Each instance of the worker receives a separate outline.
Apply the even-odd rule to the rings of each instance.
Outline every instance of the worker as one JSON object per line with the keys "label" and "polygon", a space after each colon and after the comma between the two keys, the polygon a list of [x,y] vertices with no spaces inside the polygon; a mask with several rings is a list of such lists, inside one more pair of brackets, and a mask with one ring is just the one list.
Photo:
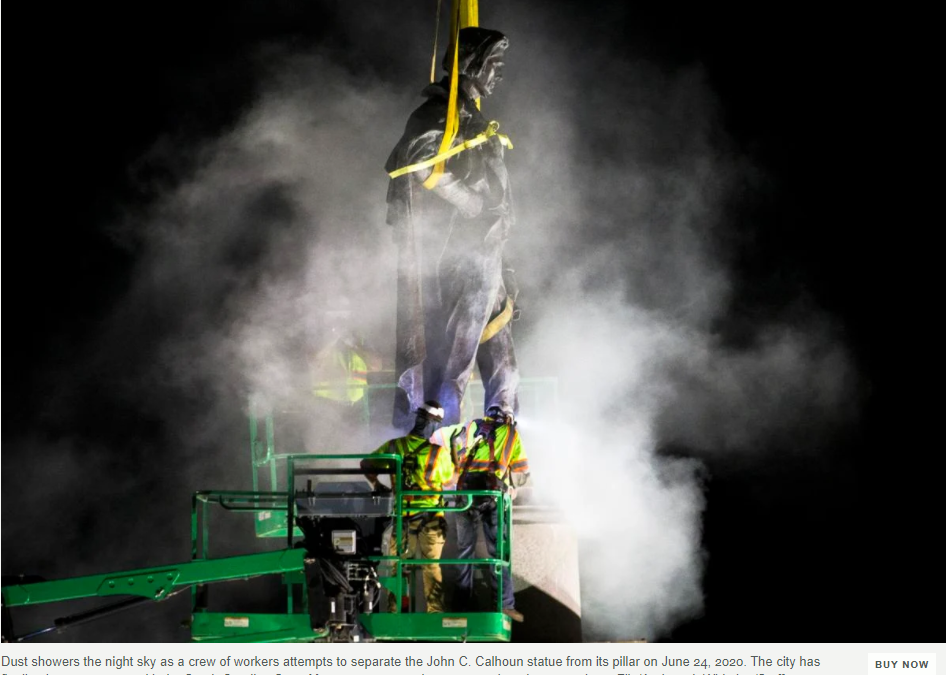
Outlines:
{"label": "worker", "polygon": [[[495,405],[517,411],[519,376],[511,330],[516,292],[512,269],[504,257],[504,246],[514,225],[513,204],[501,135],[494,133],[478,146],[469,148],[447,159],[440,174],[431,166],[393,177],[389,185],[387,222],[394,227],[399,253],[398,269],[394,425],[405,429],[411,424],[411,411],[423,400],[436,397],[445,407],[445,424],[459,424],[462,399],[474,368],[478,368],[484,385],[484,409]],[[432,159],[440,153],[451,96],[451,77],[456,59],[458,78],[457,105],[459,124],[453,147],[495,130],[479,107],[479,100],[490,95],[501,80],[508,38],[498,31],[467,26],[459,31],[458,50],[448,49],[442,64],[448,75],[422,90],[427,100],[414,111],[384,168],[391,174]]]}
{"label": "worker", "polygon": [[[401,484],[404,491],[429,491],[430,495],[404,496],[404,503],[400,551],[395,537],[391,538],[390,554],[412,559],[417,555],[426,560],[439,560],[445,543],[446,533],[446,520],[443,511],[417,511],[417,507],[431,507],[442,506],[442,486],[453,478],[454,466],[448,449],[430,442],[430,438],[443,421],[444,410],[436,400],[429,400],[417,409],[414,427],[406,436],[393,439],[381,445],[372,454],[396,454],[401,456]],[[427,613],[443,612],[444,596],[442,572],[439,563],[421,565]],[[377,491],[386,492],[391,489],[379,481],[378,474],[381,470],[391,468],[382,460],[372,460],[369,456],[360,463],[368,480]],[[397,599],[389,596],[389,611],[395,611]]]}
{"label": "worker", "polygon": [[305,423],[303,446],[306,452],[337,453],[354,451],[364,446],[368,436],[368,373],[380,370],[381,360],[353,326],[352,313],[343,302],[339,302],[323,312],[317,332],[309,338],[306,357],[308,366],[307,380],[310,396],[306,405],[307,419]]}
{"label": "worker", "polygon": [[[516,489],[527,482],[529,474],[528,459],[522,445],[512,411],[494,407],[489,409],[484,417],[473,421],[459,432],[449,427],[440,430],[439,437],[453,446],[458,475],[457,490],[497,490],[515,497]],[[469,509],[458,512],[456,517],[458,559],[474,559],[478,533],[482,529],[489,558],[497,558],[498,521],[504,515],[495,497],[474,496]],[[461,611],[473,610],[473,565],[465,564],[458,569],[456,598]],[[516,609],[510,570],[509,566],[502,566],[502,612],[519,623],[525,620],[523,614]],[[496,602],[498,575],[489,572],[488,579]],[[507,547],[511,524],[507,522],[504,534]]]}
{"label": "worker", "polygon": [[328,334],[322,347],[310,355],[309,362],[312,391],[316,397],[346,404],[353,405],[364,398],[367,387],[367,376],[369,369],[377,371],[380,367],[380,359],[366,346],[365,341],[352,329],[349,310],[329,310],[324,313],[325,325]]}

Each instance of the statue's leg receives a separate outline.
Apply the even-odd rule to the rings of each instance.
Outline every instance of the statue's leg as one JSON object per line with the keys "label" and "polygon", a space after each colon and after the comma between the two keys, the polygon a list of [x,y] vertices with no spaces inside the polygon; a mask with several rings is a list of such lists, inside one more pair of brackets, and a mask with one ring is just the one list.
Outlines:
{"label": "statue's leg", "polygon": [[427,354],[424,363],[424,400],[435,399],[439,401],[440,391],[442,386],[446,361],[449,356],[449,349],[445,341],[447,317],[440,303],[440,287],[432,283],[427,285],[430,290],[425,293],[425,333],[427,337]]}
{"label": "statue's leg", "polygon": [[501,284],[501,251],[497,250],[466,252],[463,257],[456,255],[441,262],[441,294],[442,306],[447,318],[444,336],[447,355],[443,370],[443,377],[438,399],[445,409],[444,424],[455,424],[460,422],[460,407],[465,390],[476,361],[480,338],[488,320]]}
{"label": "statue's leg", "polygon": [[520,378],[516,358],[510,321],[487,342],[480,345],[477,354],[477,364],[484,386],[484,411],[494,406],[518,415],[519,411],[518,391]]}

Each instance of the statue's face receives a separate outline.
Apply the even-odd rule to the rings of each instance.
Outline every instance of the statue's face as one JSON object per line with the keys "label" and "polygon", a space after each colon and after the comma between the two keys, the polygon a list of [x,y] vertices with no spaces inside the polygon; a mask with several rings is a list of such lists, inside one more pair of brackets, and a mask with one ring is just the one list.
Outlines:
{"label": "statue's face", "polygon": [[497,83],[503,79],[502,73],[504,66],[503,53],[497,53],[489,57],[476,81],[477,87],[482,96],[486,96],[491,95]]}

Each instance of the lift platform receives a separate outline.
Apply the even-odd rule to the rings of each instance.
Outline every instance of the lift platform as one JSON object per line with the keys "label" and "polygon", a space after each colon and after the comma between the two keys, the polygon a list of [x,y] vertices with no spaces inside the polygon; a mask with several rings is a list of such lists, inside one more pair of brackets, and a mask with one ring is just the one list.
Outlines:
{"label": "lift platform", "polygon": [[[386,533],[401,542],[403,499],[425,493],[403,490],[399,454],[371,455],[373,460],[384,460],[394,488],[391,493],[373,491],[363,477],[360,461],[369,455],[300,455],[285,456],[286,491],[199,491],[193,494],[191,522],[192,559],[178,564],[48,581],[23,578],[2,586],[3,641],[22,641],[148,602],[160,602],[187,590],[191,595],[191,616],[185,621],[194,642],[239,642],[510,641],[512,624],[497,601],[494,611],[463,613],[427,613],[411,591],[422,565],[483,565],[492,574],[511,564],[511,499],[498,491],[444,491],[448,506],[412,507],[412,511],[462,511],[469,507],[472,496],[491,496],[501,503],[497,557],[468,560],[444,559],[437,561],[403,559],[403,552],[387,556]],[[276,550],[221,557],[211,557],[212,514],[218,509],[259,519],[260,514],[281,522],[286,545]],[[281,580],[281,611],[263,613],[213,609],[210,590],[225,582],[272,576]],[[20,633],[14,630],[14,610],[19,607],[97,597],[116,600],[98,608],[57,619],[52,625]],[[391,612],[379,612],[385,592],[399,599]]]}
{"label": "lift platform", "polygon": [[[286,465],[288,457],[305,454],[338,454],[357,451],[358,444],[305,448],[299,443],[299,434],[285,434],[287,428],[299,426],[311,414],[311,410],[299,407],[298,396],[289,401],[260,403],[254,396],[248,403],[248,435],[252,486],[253,491],[281,491],[286,489]],[[384,381],[394,376],[388,371],[364,387],[366,393],[353,406],[352,415],[363,438],[377,437],[382,430],[388,430],[396,385],[393,381]],[[520,379],[519,394],[523,418],[553,418],[558,408],[558,380],[554,377],[533,377]],[[286,538],[286,520],[275,512],[264,509],[255,515],[254,524],[257,536],[261,538]],[[468,385],[461,403],[462,417],[465,421],[483,416],[484,385],[474,377]]]}

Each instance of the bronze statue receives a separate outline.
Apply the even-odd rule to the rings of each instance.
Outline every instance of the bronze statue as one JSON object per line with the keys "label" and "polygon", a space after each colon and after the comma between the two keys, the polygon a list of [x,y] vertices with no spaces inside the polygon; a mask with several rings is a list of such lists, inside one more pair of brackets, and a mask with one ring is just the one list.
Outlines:
{"label": "bronze statue", "polygon": [[[501,79],[508,39],[499,32],[471,26],[460,30],[457,52],[459,125],[454,147],[484,134],[488,139],[447,159],[438,182],[430,189],[424,186],[435,169],[427,167],[393,178],[388,191],[388,223],[394,227],[399,250],[398,283],[395,425],[406,429],[413,423],[414,411],[428,399],[439,399],[445,411],[444,425],[460,422],[460,405],[475,364],[478,368],[485,388],[484,410],[494,406],[512,414],[518,413],[518,373],[509,319],[516,293],[503,260],[503,248],[515,220],[501,137],[476,105],[477,99],[488,97]],[[448,108],[454,49],[448,49],[443,65],[448,75],[422,90],[427,100],[410,116],[403,135],[389,157],[385,169],[390,172],[434,158],[441,150]]]}

